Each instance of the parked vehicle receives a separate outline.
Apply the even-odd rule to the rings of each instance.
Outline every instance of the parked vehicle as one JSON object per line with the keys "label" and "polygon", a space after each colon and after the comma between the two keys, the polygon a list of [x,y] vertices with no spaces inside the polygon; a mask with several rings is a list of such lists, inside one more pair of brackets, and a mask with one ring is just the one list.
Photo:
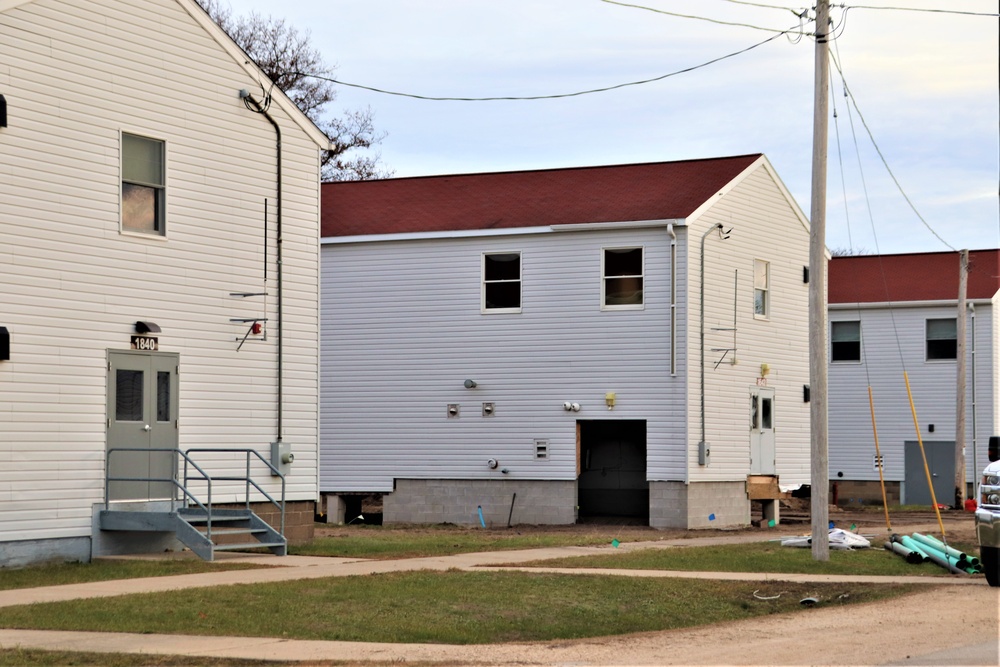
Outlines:
{"label": "parked vehicle", "polygon": [[984,470],[981,482],[978,507],[975,514],[978,540],[980,548],[980,559],[988,584],[993,587],[1000,587],[1000,438],[990,437],[988,458],[991,462]]}

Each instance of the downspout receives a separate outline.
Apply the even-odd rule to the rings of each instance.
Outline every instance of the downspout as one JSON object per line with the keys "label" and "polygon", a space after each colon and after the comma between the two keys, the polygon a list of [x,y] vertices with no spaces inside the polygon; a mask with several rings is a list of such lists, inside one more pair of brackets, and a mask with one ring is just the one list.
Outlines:
{"label": "downspout", "polygon": [[705,253],[705,242],[708,235],[717,230],[722,234],[723,226],[720,222],[708,229],[701,238],[700,275],[700,415],[701,437],[700,447],[706,447],[706,402],[705,379]]}
{"label": "downspout", "polygon": [[971,347],[970,351],[971,361],[971,411],[972,433],[973,471],[973,484],[974,498],[979,498],[979,482],[981,478],[978,458],[977,445],[976,400],[976,327],[975,304],[970,301],[967,306],[971,316],[970,328],[971,328]]}
{"label": "downspout", "polygon": [[676,270],[677,238],[673,223],[668,223],[667,227],[667,231],[671,238],[670,245],[670,267],[671,272],[670,279],[670,374],[672,377],[676,376],[676,317],[677,297],[676,278],[677,274]]}
{"label": "downspout", "polygon": [[283,243],[282,216],[282,144],[280,127],[261,105],[245,90],[240,90],[240,96],[249,108],[264,116],[276,131],[276,243],[277,295],[276,311],[277,319],[277,429],[276,442],[281,444],[283,431],[283,269],[282,265],[283,261],[282,251]]}

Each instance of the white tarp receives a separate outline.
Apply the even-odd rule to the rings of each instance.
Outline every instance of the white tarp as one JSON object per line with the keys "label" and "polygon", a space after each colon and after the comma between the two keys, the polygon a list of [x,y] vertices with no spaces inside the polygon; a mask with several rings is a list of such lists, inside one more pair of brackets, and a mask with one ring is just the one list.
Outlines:
{"label": "white tarp", "polygon": [[[854,549],[869,548],[871,545],[870,541],[864,537],[853,532],[837,528],[832,528],[829,532],[829,547],[832,549],[841,549],[845,550]],[[784,538],[780,541],[782,546],[803,547],[811,547],[811,536]]]}

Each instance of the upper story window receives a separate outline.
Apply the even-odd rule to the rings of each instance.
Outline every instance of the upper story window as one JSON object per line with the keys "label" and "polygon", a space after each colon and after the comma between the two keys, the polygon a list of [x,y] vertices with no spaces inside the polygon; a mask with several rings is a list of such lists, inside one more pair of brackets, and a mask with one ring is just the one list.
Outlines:
{"label": "upper story window", "polygon": [[768,318],[770,314],[769,264],[769,262],[754,259],[754,314],[756,318]]}
{"label": "upper story window", "polygon": [[632,247],[630,248],[604,248],[602,259],[602,309],[641,309],[644,303],[643,282],[644,276],[643,247]]}
{"label": "upper story window", "polygon": [[505,253],[483,253],[482,273],[483,277],[482,294],[482,312],[521,312],[521,256],[519,252],[507,252]]}
{"label": "upper story window", "polygon": [[831,323],[831,354],[830,358],[832,362],[861,362],[861,330],[860,321],[838,321]]}
{"label": "upper story window", "polygon": [[121,133],[121,155],[122,193],[121,222],[123,230],[162,235],[165,235],[165,145],[162,141],[125,133]]}
{"label": "upper story window", "polygon": [[945,318],[943,319],[927,319],[926,324],[926,360],[955,360],[957,356],[957,318]]}

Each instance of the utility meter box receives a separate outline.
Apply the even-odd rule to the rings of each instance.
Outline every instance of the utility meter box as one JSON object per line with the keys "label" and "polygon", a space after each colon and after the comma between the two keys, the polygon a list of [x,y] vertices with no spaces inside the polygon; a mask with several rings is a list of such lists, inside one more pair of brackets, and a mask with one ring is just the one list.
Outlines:
{"label": "utility meter box", "polygon": [[698,447],[698,465],[705,466],[710,465],[710,445],[706,442],[699,442]]}
{"label": "utility meter box", "polygon": [[[287,475],[294,460],[294,455],[291,450],[291,445],[284,442],[271,442],[271,465],[282,475]],[[272,475],[276,476],[272,470]]]}

